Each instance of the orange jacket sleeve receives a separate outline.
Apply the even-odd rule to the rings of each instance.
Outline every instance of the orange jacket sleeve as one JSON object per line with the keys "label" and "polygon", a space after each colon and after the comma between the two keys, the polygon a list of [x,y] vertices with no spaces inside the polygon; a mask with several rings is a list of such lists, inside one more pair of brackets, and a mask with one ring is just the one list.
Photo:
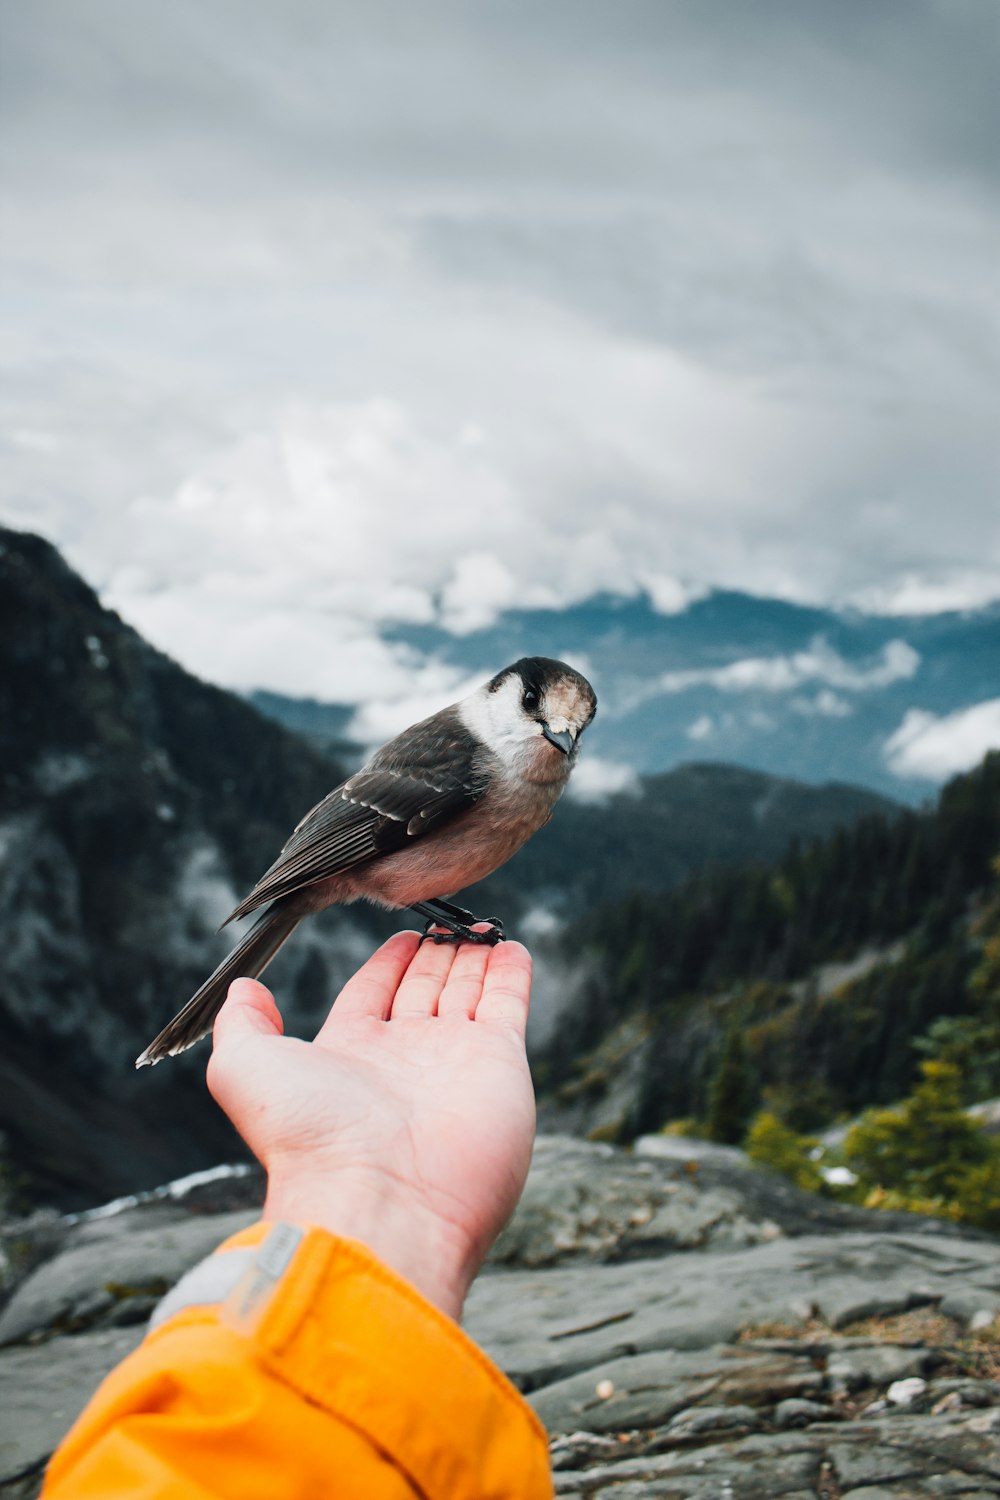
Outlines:
{"label": "orange jacket sleeve", "polygon": [[[547,1500],[552,1494],[544,1430],[512,1385],[458,1327],[360,1245],[311,1228],[305,1231],[284,1274],[259,1295],[234,1292],[218,1304],[187,1307],[164,1322],[106,1379],[51,1461],[43,1500],[116,1500],[168,1496],[181,1500],[351,1500]],[[260,1224],[226,1242],[219,1252],[260,1245],[274,1225]]]}

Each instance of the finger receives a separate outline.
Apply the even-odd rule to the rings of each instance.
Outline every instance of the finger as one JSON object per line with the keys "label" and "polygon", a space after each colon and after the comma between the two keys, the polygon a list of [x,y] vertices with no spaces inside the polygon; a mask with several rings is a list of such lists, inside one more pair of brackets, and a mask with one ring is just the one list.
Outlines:
{"label": "finger", "polygon": [[436,1015],[439,998],[455,959],[455,945],[451,942],[440,944],[426,942],[419,947],[400,983],[392,1004],[391,1019],[406,1017],[430,1017]]}
{"label": "finger", "polygon": [[491,949],[481,998],[475,1012],[475,1021],[504,1025],[512,1028],[523,1038],[526,1031],[530,997],[532,962],[529,952],[522,944],[507,940]]}
{"label": "finger", "polygon": [[329,1016],[320,1029],[317,1039],[323,1036],[325,1030],[337,1017],[342,1018],[346,1015],[368,1015],[384,1020],[389,1018],[395,993],[420,942],[419,935],[412,931],[403,931],[395,934],[385,942],[345,985],[336,999]]}
{"label": "finger", "polygon": [[260,982],[247,978],[238,978],[231,983],[226,999],[215,1020],[213,1031],[213,1050],[228,1045],[233,1041],[249,1035],[283,1035],[283,1022],[271,992]]}
{"label": "finger", "polygon": [[[455,1015],[473,1018],[481,998],[491,949],[487,946],[464,942],[459,947],[437,1004],[437,1015],[442,1018]],[[489,924],[477,924],[477,930],[487,930]]]}
{"label": "finger", "polygon": [[225,1000],[215,1020],[213,1031],[213,1046],[207,1067],[207,1082],[211,1094],[236,1123],[232,1110],[239,1098],[246,1073],[240,1061],[245,1053],[237,1044],[248,1039],[282,1037],[283,1022],[270,991],[262,984],[250,978],[238,978],[232,982]]}

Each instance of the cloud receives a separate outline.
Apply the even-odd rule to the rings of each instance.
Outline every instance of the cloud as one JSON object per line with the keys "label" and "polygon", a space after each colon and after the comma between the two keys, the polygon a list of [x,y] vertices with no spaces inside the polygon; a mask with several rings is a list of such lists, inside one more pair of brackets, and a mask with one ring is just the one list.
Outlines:
{"label": "cloud", "polygon": [[641,784],[634,769],[623,764],[589,755],[584,751],[572,774],[569,784],[569,793],[575,800],[588,803],[601,803],[620,793],[638,793]]}
{"label": "cloud", "polygon": [[374,747],[433,714],[449,703],[457,702],[482,684],[481,676],[470,677],[438,663],[432,663],[420,673],[410,673],[406,679],[399,682],[395,693],[385,691],[384,680],[374,679],[366,695],[357,695],[353,701],[362,700],[347,729],[348,737],[368,747]]}
{"label": "cloud", "polygon": [[378,643],[379,621],[437,622],[467,633],[513,602],[566,605],[596,590],[649,591],[657,609],[674,613],[711,585],[808,602],[863,601],[897,614],[1000,596],[992,288],[998,226],[997,8],[932,0],[838,8],[807,0],[609,7],[598,0],[457,10],[443,0],[419,8],[313,0],[130,7],[117,0],[43,0],[7,9],[0,128],[6,177],[2,273],[9,291],[0,379],[0,471],[10,520],[44,529],[120,608],[193,669],[228,683],[318,692],[392,694],[413,665]]}
{"label": "cloud", "polygon": [[1000,571],[978,572],[969,571],[943,578],[930,578],[910,575],[901,580],[866,591],[855,600],[856,605],[870,613],[891,616],[919,616],[951,611],[975,610],[1000,599]]}
{"label": "cloud", "polygon": [[654,609],[663,616],[683,613],[691,604],[706,596],[709,591],[705,585],[694,584],[662,573],[645,572],[637,570],[638,581],[646,592]]}
{"label": "cloud", "polygon": [[[428,623],[440,613],[452,627],[470,628],[517,598],[513,577],[487,553],[464,555],[450,541],[466,513],[495,513],[516,524],[503,476],[482,461],[459,433],[427,435],[398,404],[378,400],[352,405],[287,404],[272,424],[237,441],[166,497],[142,497],[130,504],[103,548],[102,596],[155,642],[204,675],[236,687],[268,686],[350,702],[409,699],[450,687],[455,675],[381,640],[381,629],[387,622]],[[89,550],[86,538],[70,555]]]}
{"label": "cloud", "polygon": [[515,574],[496,556],[486,552],[473,552],[460,557],[441,593],[441,622],[454,633],[461,635],[489,625],[504,611],[534,604],[558,602],[543,590],[532,589],[525,594]]}
{"label": "cloud", "polygon": [[919,709],[909,709],[898,729],[885,741],[883,752],[891,770],[900,777],[916,777],[937,781],[969,769],[980,761],[989,750],[1000,748],[1000,698],[984,701],[969,708],[941,716]]}
{"label": "cloud", "polygon": [[[745,658],[720,667],[691,669],[663,673],[657,680],[657,690],[669,693],[682,692],[694,687],[707,686],[726,692],[750,692],[785,693],[815,680],[829,687],[855,692],[876,689],[914,676],[920,664],[919,654],[906,642],[898,639],[887,643],[877,657],[867,665],[856,665],[846,660],[822,639],[818,637],[807,650],[787,655]],[[844,711],[839,699],[820,693],[813,703],[814,711],[834,715]]]}
{"label": "cloud", "polygon": [[[353,701],[399,695],[398,656],[378,639],[386,623],[440,624],[458,635],[489,625],[506,609],[565,606],[603,590],[633,594],[643,583],[655,589],[654,604],[672,613],[701,592],[668,575],[673,540],[691,520],[689,503],[678,494],[675,531],[662,523],[666,506],[654,494],[632,496],[628,506],[608,503],[606,489],[591,476],[570,516],[563,485],[540,488],[527,481],[517,457],[501,450],[486,426],[470,442],[468,424],[441,429],[395,401],[380,398],[354,403],[286,402],[270,421],[219,450],[166,495],[141,495],[101,524],[98,516],[67,543],[68,556],[100,586],[103,597],[155,642],[200,674],[236,687],[262,686]],[[697,392],[686,397],[689,415],[697,409]],[[664,567],[650,567],[658,552]],[[673,369],[670,386],[683,378]]]}
{"label": "cloud", "polygon": [[814,717],[841,718],[850,716],[853,711],[852,706],[842,697],[828,688],[824,688],[811,697],[797,696],[791,700],[790,707],[796,712],[805,717]]}

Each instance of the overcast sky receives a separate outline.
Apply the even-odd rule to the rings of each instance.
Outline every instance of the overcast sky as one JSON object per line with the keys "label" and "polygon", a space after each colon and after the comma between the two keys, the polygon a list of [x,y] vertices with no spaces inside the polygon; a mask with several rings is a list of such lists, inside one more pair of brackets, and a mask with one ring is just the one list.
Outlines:
{"label": "overcast sky", "polygon": [[[995,0],[570,0],[460,4],[317,0],[0,0],[0,161],[3,173],[0,500],[5,520],[43,531],[145,633],[209,679],[354,700],[412,685],[413,664],[379,638],[381,621],[439,619],[466,630],[507,606],[646,587],[665,610],[711,585],[900,612],[976,603],[1000,596],[1000,207],[1000,7]],[[448,673],[423,665],[421,691],[443,691]]]}

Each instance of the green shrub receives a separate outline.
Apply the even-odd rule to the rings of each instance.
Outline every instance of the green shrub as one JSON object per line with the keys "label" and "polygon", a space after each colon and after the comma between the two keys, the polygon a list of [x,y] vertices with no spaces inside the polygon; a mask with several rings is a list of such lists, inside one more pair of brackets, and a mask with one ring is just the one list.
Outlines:
{"label": "green shrub", "polygon": [[696,1138],[704,1136],[705,1130],[705,1123],[696,1116],[687,1116],[669,1120],[661,1126],[659,1133],[668,1136],[688,1138]]}
{"label": "green shrub", "polygon": [[958,1067],[950,1061],[931,1059],[922,1062],[923,1081],[895,1108],[868,1111],[844,1139],[844,1158],[868,1189],[868,1205],[938,1214],[989,1228],[1000,1228],[1000,1150],[961,1106],[962,1083]]}
{"label": "green shrub", "polygon": [[755,1119],[746,1137],[744,1147],[751,1159],[788,1177],[800,1188],[810,1191],[820,1191],[824,1186],[824,1180],[817,1164],[809,1154],[820,1144],[813,1138],[799,1134],[781,1121],[776,1114],[764,1110]]}

